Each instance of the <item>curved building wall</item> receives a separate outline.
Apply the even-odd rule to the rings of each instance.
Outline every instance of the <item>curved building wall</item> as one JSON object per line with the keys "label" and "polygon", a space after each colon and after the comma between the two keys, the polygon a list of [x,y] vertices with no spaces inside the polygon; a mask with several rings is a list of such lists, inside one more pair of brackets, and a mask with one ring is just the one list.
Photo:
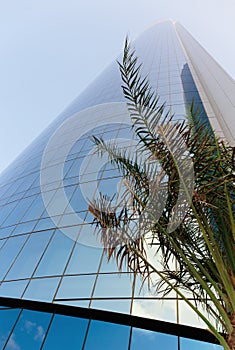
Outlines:
{"label": "curved building wall", "polygon": [[226,139],[231,146],[235,147],[235,121],[234,117],[235,111],[235,80],[227,74],[224,70],[204,49],[187,31],[187,30],[177,22],[175,26],[180,39],[185,50],[192,74],[199,92],[204,101],[204,105],[211,124],[218,136]]}
{"label": "curved building wall", "polygon": [[[92,192],[96,182],[96,193],[100,190],[105,191],[110,195],[116,193],[121,174],[106,164],[99,165],[99,159],[91,153],[94,146],[91,135],[102,136],[105,140],[114,139],[133,139],[130,123],[127,116],[122,117],[123,99],[118,64],[114,62],[31,144],[0,177],[0,296],[28,299],[113,311],[162,320],[187,324],[198,324],[198,320],[172,292],[163,302],[162,297],[148,292],[147,288],[141,288],[140,278],[124,270],[119,273],[115,261],[107,262],[107,257],[94,234],[94,227],[91,216],[88,211],[88,203],[96,194]],[[197,104],[203,107],[203,103],[194,84],[190,69],[184,69],[188,63],[172,22],[167,21],[150,28],[134,42],[137,54],[143,64],[143,75],[147,74],[153,87],[157,89],[161,103],[166,102],[166,106],[170,109],[176,119],[185,118],[188,98],[190,95]],[[62,143],[60,147],[52,146],[51,161],[43,166],[48,172],[47,182],[42,190],[40,183],[40,177],[44,152],[53,135],[57,134],[59,129]],[[53,173],[63,170],[62,181],[55,180]],[[79,136],[69,149],[72,133]],[[69,120],[71,131],[63,132],[63,128]],[[76,127],[73,128],[71,116],[76,118]],[[44,192],[49,200],[45,208]],[[61,206],[65,194],[67,202]],[[66,146],[69,150],[63,158]],[[103,105],[108,114],[104,115]]]}

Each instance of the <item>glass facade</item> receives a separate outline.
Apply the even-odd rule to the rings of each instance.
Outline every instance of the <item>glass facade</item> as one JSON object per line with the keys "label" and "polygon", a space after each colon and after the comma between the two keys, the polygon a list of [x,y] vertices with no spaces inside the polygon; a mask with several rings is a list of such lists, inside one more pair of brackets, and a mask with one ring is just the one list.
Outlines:
{"label": "glass facade", "polygon": [[65,315],[18,308],[0,307],[0,330],[1,334],[0,345],[0,349],[34,349],[32,350],[41,349],[46,350],[70,348],[68,349],[105,350],[113,349],[116,350],[143,350],[147,348],[181,350],[193,349],[208,350],[218,350],[222,349],[219,345],[213,344],[203,341],[194,340],[160,332],[143,329],[132,326],[99,320],[93,320],[89,318],[69,316]]}
{"label": "glass facade", "polygon": [[[100,158],[93,152],[94,144],[90,137],[95,135],[107,140],[133,140],[131,122],[127,117],[123,118],[119,104],[124,102],[122,94],[118,65],[114,62],[32,143],[0,177],[0,296],[49,302],[118,312],[161,320],[203,326],[196,318],[192,321],[189,310],[185,318],[185,303],[177,299],[174,293],[165,299],[141,287],[139,277],[125,271],[119,272],[115,261],[107,261],[107,256],[94,232],[93,218],[88,211],[89,200],[93,199],[101,191],[111,196],[119,191],[120,175],[117,170],[106,163],[100,164]],[[117,336],[118,349],[142,349],[145,343],[160,349],[163,346],[177,349],[178,341],[177,337],[152,332],[119,325],[24,310],[8,309],[3,308],[0,313],[1,325],[1,348],[8,349],[50,349],[66,341],[66,345],[83,349],[108,349],[110,341],[114,342]],[[148,75],[151,85],[156,88],[161,100],[177,119],[185,119],[187,106],[192,98],[200,106],[203,118],[207,120],[203,99],[200,97],[189,67],[187,58],[173,23],[166,21],[148,29],[134,43],[137,55],[143,64],[142,73]],[[181,350],[186,348],[215,349],[214,345],[199,346],[182,339]],[[53,146],[53,136],[65,125],[60,134],[62,144]],[[66,122],[75,116],[78,122],[73,129],[73,118],[69,129]],[[42,170],[47,172],[47,181],[42,189]],[[47,164],[42,163],[49,142],[52,146],[47,154]],[[77,137],[71,146],[70,141],[72,131],[77,133]],[[53,175],[62,170],[63,174],[61,182]],[[103,109],[99,106],[105,106],[106,115],[103,115]],[[63,331],[56,337],[58,329]],[[100,344],[96,343],[98,333]],[[62,204],[65,195],[66,205]],[[64,157],[66,146],[68,151]]]}

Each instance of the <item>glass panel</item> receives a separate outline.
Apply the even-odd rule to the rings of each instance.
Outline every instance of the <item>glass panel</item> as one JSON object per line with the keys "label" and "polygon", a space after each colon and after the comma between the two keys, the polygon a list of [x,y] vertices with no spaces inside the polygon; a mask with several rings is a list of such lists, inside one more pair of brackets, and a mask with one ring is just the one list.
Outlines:
{"label": "glass panel", "polygon": [[132,284],[130,276],[130,274],[123,273],[121,274],[113,274],[99,275],[94,294],[94,297],[103,297],[107,296],[108,297],[131,297],[132,293]]}
{"label": "glass panel", "polygon": [[10,267],[13,261],[19,252],[21,248],[27,237],[26,235],[24,236],[18,236],[13,238],[9,238],[6,243],[2,248],[0,252],[0,279],[2,279],[7,271]]}
{"label": "glass panel", "polygon": [[102,249],[98,249],[90,247],[85,246],[77,243],[68,266],[66,273],[67,274],[92,273],[96,273],[98,270],[101,257],[102,253]]}
{"label": "glass panel", "polygon": [[33,204],[26,213],[22,219],[22,221],[27,221],[34,220],[40,217],[45,209],[44,203],[40,194],[36,199]]}
{"label": "glass panel", "polygon": [[43,218],[43,219],[41,218],[38,222],[35,228],[35,231],[45,230],[46,229],[50,229],[55,227],[55,225],[51,219],[49,218]]}
{"label": "glass panel", "polygon": [[133,305],[132,314],[136,316],[151,318],[176,323],[176,301],[172,300],[153,300],[155,299],[148,300],[148,298],[144,300],[135,300],[133,301]]}
{"label": "glass panel", "polygon": [[88,208],[88,204],[86,200],[84,198],[81,191],[80,187],[78,187],[73,194],[73,195],[70,201],[71,207],[76,211],[80,211],[87,210]]}
{"label": "glass panel", "polygon": [[119,271],[118,266],[114,257],[111,257],[109,261],[107,255],[108,254],[104,254],[102,259],[102,263],[100,268],[100,272],[114,272],[118,273]]}
{"label": "glass panel", "polygon": [[35,276],[46,276],[59,275],[63,273],[70,252],[75,242],[64,235],[64,234],[57,230],[54,235],[36,271]]}
{"label": "glass panel", "polygon": [[116,350],[127,350],[128,348],[129,339],[130,331],[130,327],[121,325],[98,321],[91,321],[91,323],[87,339],[85,346],[85,350],[111,350],[109,349]]}
{"label": "glass panel", "polygon": [[13,235],[25,233],[31,232],[35,226],[36,222],[37,221],[30,221],[28,222],[22,223],[17,225],[15,231],[14,229]]}
{"label": "glass panel", "polygon": [[6,240],[5,239],[1,239],[0,242],[0,250],[1,248],[2,247]]}
{"label": "glass panel", "polygon": [[91,296],[93,286],[95,279],[95,275],[90,275],[86,276],[82,276],[64,277],[60,286],[56,299],[87,298]]}
{"label": "glass panel", "polygon": [[60,280],[60,278],[46,278],[44,279],[39,279],[31,280],[29,285],[23,297],[27,299],[50,302],[53,300],[56,289]]}
{"label": "glass panel", "polygon": [[[130,350],[143,350],[148,349],[161,350],[163,349],[178,350],[178,337],[171,335],[159,333],[142,329],[134,328],[133,327],[132,333]],[[192,350],[190,347],[186,349],[188,350]]]}
{"label": "glass panel", "polygon": [[26,349],[39,350],[46,333],[51,317],[51,314],[26,310],[24,310],[20,317],[19,321],[18,321],[13,333],[10,338],[7,344],[5,349],[9,350],[16,349],[14,350]]}
{"label": "glass panel", "polygon": [[96,300],[92,299],[91,308],[99,309],[104,310],[122,313],[126,313],[128,314],[130,313],[131,299],[127,300],[118,299],[112,300]]}
{"label": "glass panel", "polygon": [[192,340],[193,339],[180,338],[180,349],[183,350],[189,350],[187,349],[194,350],[223,350],[223,347],[219,345],[209,343],[200,341]]}
{"label": "glass panel", "polygon": [[20,281],[3,282],[0,286],[0,295],[3,297],[11,297],[20,298],[22,295],[27,285],[28,281],[29,280],[18,280]]}
{"label": "glass panel", "polygon": [[0,349],[4,349],[3,348],[8,337],[15,323],[20,311],[19,309],[5,309],[1,310],[0,311]]}
{"label": "glass panel", "polygon": [[29,197],[21,200],[19,201],[14,209],[4,222],[4,226],[9,226],[13,224],[18,223],[31,205],[32,203],[35,199],[34,195],[33,197]]}
{"label": "glass panel", "polygon": [[22,251],[9,272],[6,279],[15,279],[31,277],[32,274],[45,248],[52,233],[52,231],[45,231],[41,232],[33,233],[25,245]]}
{"label": "glass panel", "polygon": [[4,238],[10,236],[12,232],[15,228],[15,226],[10,226],[12,227],[8,227],[1,229],[0,230],[0,238]]}
{"label": "glass panel", "polygon": [[[0,225],[2,225],[8,216],[10,214],[17,204],[17,202],[13,202],[7,205],[2,206],[0,209]],[[8,226],[6,225],[5,225],[3,226]]]}
{"label": "glass panel", "polygon": [[47,337],[43,346],[43,350],[66,349],[78,349],[76,350],[82,349],[82,345],[83,345],[87,327],[88,323],[88,320],[79,318],[63,316],[64,315],[55,315],[53,320]]}
{"label": "glass panel", "polygon": [[[200,319],[198,315],[183,301],[179,301],[179,323],[182,324],[188,325],[194,327],[207,328],[207,326],[204,322],[204,321]],[[203,308],[199,303],[197,306],[197,308],[198,310],[204,314],[205,314],[205,310]]]}

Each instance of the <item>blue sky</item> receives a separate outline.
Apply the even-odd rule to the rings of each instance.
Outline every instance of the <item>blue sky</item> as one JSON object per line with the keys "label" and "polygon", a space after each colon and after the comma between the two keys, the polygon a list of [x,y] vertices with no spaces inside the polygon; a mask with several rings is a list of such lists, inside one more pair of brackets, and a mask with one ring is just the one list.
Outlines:
{"label": "blue sky", "polygon": [[170,18],[180,21],[203,46],[208,50],[233,78],[235,78],[235,47],[234,43],[235,31],[235,24],[234,20],[235,6],[234,0],[144,0],[65,0],[20,0],[0,1],[0,116],[1,120],[0,137],[0,172],[4,169],[103,69],[106,65],[114,59],[122,49],[124,37],[128,33],[133,39],[147,27],[160,20]]}

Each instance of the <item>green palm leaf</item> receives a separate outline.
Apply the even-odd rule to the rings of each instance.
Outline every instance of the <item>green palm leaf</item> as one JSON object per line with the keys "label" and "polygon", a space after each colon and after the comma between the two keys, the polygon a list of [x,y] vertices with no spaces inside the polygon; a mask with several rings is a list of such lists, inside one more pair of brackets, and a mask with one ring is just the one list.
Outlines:
{"label": "green palm leaf", "polygon": [[[159,105],[159,97],[151,90],[147,77],[141,78],[141,66],[127,39],[126,40],[123,59],[119,66],[123,83],[122,88],[133,123],[134,131],[139,141],[136,151],[133,155],[126,149],[121,149],[116,145],[104,142],[102,139],[94,138],[99,154],[107,153],[111,163],[117,166],[123,177],[125,187],[120,204],[115,203],[115,199],[101,194],[99,200],[90,203],[89,209],[94,216],[98,234],[105,245],[109,258],[114,255],[121,269],[125,263],[129,269],[140,274],[156,291],[165,294],[173,290],[202,318],[209,328],[213,332],[225,349],[235,349],[235,255],[234,251],[235,233],[235,224],[234,155],[233,149],[215,136],[210,129],[200,123],[193,102],[189,112],[188,122],[174,122],[173,117],[166,109],[164,104]],[[162,260],[162,269],[160,272],[148,259],[148,246],[155,250]],[[204,307],[208,316],[198,311],[197,304]],[[193,162],[194,178],[194,187],[192,187],[192,170],[189,162]],[[172,270],[170,262],[174,259],[178,269]],[[145,160],[141,159],[140,153],[145,151]],[[188,297],[188,292],[194,299],[194,304]],[[158,161],[161,165],[162,171],[156,165]],[[164,202],[164,209],[160,206]]]}

